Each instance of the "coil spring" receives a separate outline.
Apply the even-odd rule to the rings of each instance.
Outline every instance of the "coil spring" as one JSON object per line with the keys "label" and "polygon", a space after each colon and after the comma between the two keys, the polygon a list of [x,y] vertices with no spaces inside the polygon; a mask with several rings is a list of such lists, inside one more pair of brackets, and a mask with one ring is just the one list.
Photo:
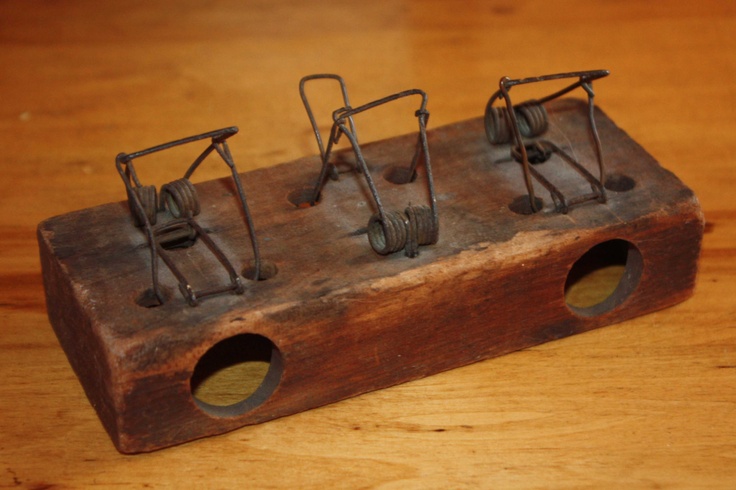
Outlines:
{"label": "coil spring", "polygon": [[369,241],[373,249],[379,254],[384,255],[396,252],[404,248],[407,240],[407,231],[406,216],[399,212],[394,211],[385,213],[386,220],[382,220],[380,214],[375,214],[370,218],[368,226],[368,235]]}
{"label": "coil spring", "polygon": [[395,211],[386,213],[386,221],[381,220],[380,214],[374,214],[369,221],[368,228],[369,241],[373,249],[379,254],[386,255],[404,249],[407,256],[412,258],[418,256],[418,246],[423,245],[430,245],[436,243],[438,236],[438,231],[431,208],[425,205],[408,206],[403,213]]}
{"label": "coil spring", "polygon": [[507,116],[507,107],[491,107],[486,111],[485,118],[485,127],[488,140],[494,145],[509,142],[511,139],[511,134]]}
{"label": "coil spring", "polygon": [[182,178],[161,186],[161,193],[167,207],[175,218],[197,216],[200,212],[200,205],[196,189],[188,178]]}
{"label": "coil spring", "polygon": [[[528,138],[538,136],[544,133],[548,128],[548,117],[545,107],[536,100],[531,100],[514,105],[514,111],[518,124],[521,135]],[[513,137],[513,133],[508,115],[508,111],[506,107],[489,107],[485,115],[485,126],[487,137],[492,144],[509,143]]]}
{"label": "coil spring", "polygon": [[425,205],[411,206],[406,208],[405,212],[408,218],[407,225],[407,234],[406,255],[411,258],[418,256],[418,246],[434,244],[438,238],[438,231],[432,211],[430,207]]}
{"label": "coil spring", "polygon": [[129,206],[134,219],[135,226],[140,227],[144,226],[147,218],[151,225],[156,224],[158,205],[158,199],[155,186],[149,186],[134,187],[132,191],[138,198],[143,208],[143,215],[135,204],[133,196],[129,194]]}

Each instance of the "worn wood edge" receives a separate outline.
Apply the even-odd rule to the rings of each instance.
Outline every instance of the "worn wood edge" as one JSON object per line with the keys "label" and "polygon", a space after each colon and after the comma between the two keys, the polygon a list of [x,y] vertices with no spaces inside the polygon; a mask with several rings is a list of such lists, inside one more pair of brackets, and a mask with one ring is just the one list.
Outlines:
{"label": "worn wood edge", "polygon": [[[115,377],[114,367],[102,344],[101,339],[94,334],[94,330],[79,297],[80,291],[72,282],[61,263],[53,256],[49,242],[50,231],[44,229],[44,221],[37,227],[37,236],[40,252],[40,258],[47,312],[49,321],[64,352],[89,401],[116,447],[120,446],[120,416],[116,409],[120,401],[112,389]],[[80,322],[81,328],[71,328],[67,323],[74,318]],[[76,331],[84,335],[73,335]],[[87,362],[91,357],[95,362]]]}

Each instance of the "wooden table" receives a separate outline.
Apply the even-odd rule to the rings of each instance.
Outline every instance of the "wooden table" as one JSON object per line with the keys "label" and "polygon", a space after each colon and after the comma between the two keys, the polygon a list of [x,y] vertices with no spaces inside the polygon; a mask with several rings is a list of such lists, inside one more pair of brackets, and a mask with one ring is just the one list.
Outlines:
{"label": "wooden table", "polygon": [[[736,477],[736,184],[736,82],[736,11],[730,2],[477,2],[407,1],[362,2],[292,2],[142,2],[3,2],[0,6],[0,137],[4,154],[0,182],[0,319],[0,487],[52,488],[169,486],[178,488],[303,487],[475,488],[480,487],[733,487]],[[123,456],[114,449],[67,362],[46,316],[35,233],[37,223],[51,216],[126,198],[113,164],[115,154],[234,124],[241,128],[231,147],[241,170],[273,165],[317,152],[298,94],[297,83],[302,74],[337,71],[346,78],[355,102],[367,101],[405,88],[420,87],[429,93],[430,128],[480,115],[500,76],[518,77],[590,68],[608,68],[613,75],[597,83],[597,103],[607,114],[699,195],[707,223],[696,295],[679,306],[627,322],[257,426],[144,455]],[[363,142],[412,130],[388,110],[383,121],[360,127]],[[160,183],[174,166],[149,166],[149,179]],[[223,176],[220,166],[203,167],[200,179]]]}

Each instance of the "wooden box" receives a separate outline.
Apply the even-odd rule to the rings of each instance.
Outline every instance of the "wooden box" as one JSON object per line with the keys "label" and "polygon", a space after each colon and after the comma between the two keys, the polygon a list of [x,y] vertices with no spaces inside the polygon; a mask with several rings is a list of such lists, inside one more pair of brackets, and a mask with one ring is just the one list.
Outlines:
{"label": "wooden box", "polygon": [[[373,209],[364,178],[347,171],[325,185],[321,201],[314,207],[297,208],[287,196],[313,182],[321,166],[318,156],[242,174],[264,259],[275,276],[263,281],[246,281],[246,293],[214,296],[191,308],[177,290],[175,277],[162,268],[161,279],[167,301],[159,307],[140,306],[140,297],[150,284],[150,259],[145,235],[133,225],[127,202],[117,202],[52,218],[39,224],[38,237],[50,321],[89,399],[119,451],[128,453],[149,451],[265,421],[624,320],[676,304],[692,295],[703,228],[703,217],[694,194],[597,109],[596,116],[609,178],[607,203],[590,202],[559,214],[541,186],[536,193],[545,200],[542,212],[521,215],[510,208],[526,192],[519,164],[509,159],[509,146],[490,146],[480,118],[430,130],[428,136],[440,216],[439,243],[421,248],[419,256],[378,255],[369,247],[365,229]],[[199,222],[242,272],[252,259],[231,179],[221,179],[196,185],[203,206]],[[389,209],[427,201],[423,169],[414,183],[396,186],[382,178],[389,166],[404,164],[417,140],[415,134],[364,145],[363,152]],[[223,367],[258,360],[269,366],[256,390],[240,401],[220,403],[195,396],[200,380]],[[596,162],[587,127],[587,105],[566,98],[549,104],[550,138],[584,162]],[[578,304],[569,299],[578,277],[593,269],[620,271],[611,295]],[[171,252],[199,281],[222,280],[207,273],[212,258],[193,247]],[[586,191],[587,182],[553,159],[537,167],[572,193]],[[355,157],[346,150],[340,158],[349,164]]]}

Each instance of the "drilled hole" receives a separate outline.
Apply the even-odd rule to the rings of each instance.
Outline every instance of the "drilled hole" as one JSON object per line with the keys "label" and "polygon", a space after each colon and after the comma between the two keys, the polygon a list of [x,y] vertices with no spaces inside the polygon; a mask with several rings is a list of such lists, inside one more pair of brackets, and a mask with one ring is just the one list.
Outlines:
{"label": "drilled hole", "polygon": [[[534,143],[526,144],[524,145],[527,155],[527,159],[530,164],[540,164],[546,162],[552,156],[552,151],[541,143],[536,142]],[[519,147],[515,146],[511,149],[511,156],[519,163],[523,163],[523,157]]]}
{"label": "drilled hole", "polygon": [[152,308],[160,306],[163,304],[158,298],[154,292],[152,288],[148,288],[141,293],[136,299],[135,301],[138,306],[146,308]]}
{"label": "drilled hole", "polygon": [[615,192],[626,192],[632,190],[636,184],[633,178],[630,177],[623,174],[612,174],[606,178],[604,186],[606,189]]}
{"label": "drilled hole", "polygon": [[582,316],[592,316],[604,313],[620,305],[635,289],[639,281],[643,267],[641,254],[634,245],[624,240],[616,239],[598,244],[589,250],[578,259],[569,271],[565,285],[565,298],[568,305],[574,312]]}
{"label": "drilled hole", "polygon": [[186,221],[176,220],[168,224],[158,228],[155,232],[156,241],[164,250],[172,250],[188,248],[194,245],[198,238],[198,234],[195,228]]}
{"label": "drilled hole", "polygon": [[190,381],[191,392],[198,406],[207,413],[217,416],[236,416],[254,408],[264,402],[271,394],[278,384],[281,374],[280,354],[272,342],[265,337],[254,334],[240,334],[221,341],[209,349],[200,359],[195,368]]}
{"label": "drilled hole", "polygon": [[384,179],[394,184],[401,185],[413,182],[416,178],[416,172],[411,170],[407,167],[391,166],[385,171],[383,175]]}
{"label": "drilled hole", "polygon": [[192,236],[181,236],[173,238],[170,237],[166,239],[159,242],[159,243],[163,249],[171,251],[176,250],[189,248],[195,244],[197,240],[197,235]]}
{"label": "drilled hole", "polygon": [[317,200],[313,203],[312,202],[314,191],[314,187],[305,187],[303,188],[295,189],[288,194],[287,198],[289,202],[298,208],[308,208],[313,206],[319,204],[319,200],[320,196],[317,196]]}
{"label": "drilled hole", "polygon": [[[522,195],[515,198],[509,206],[509,209],[513,212],[517,214],[526,215],[530,215],[535,213],[531,206],[531,201],[528,195]],[[536,207],[538,211],[542,209],[543,205],[543,201],[540,197],[535,197],[535,201]]]}
{"label": "drilled hole", "polygon": [[[260,281],[264,281],[272,278],[276,276],[278,272],[277,266],[271,261],[261,259],[260,268],[258,279]],[[251,260],[246,268],[242,271],[242,275],[247,279],[251,280],[255,280],[256,272],[255,261]]]}

